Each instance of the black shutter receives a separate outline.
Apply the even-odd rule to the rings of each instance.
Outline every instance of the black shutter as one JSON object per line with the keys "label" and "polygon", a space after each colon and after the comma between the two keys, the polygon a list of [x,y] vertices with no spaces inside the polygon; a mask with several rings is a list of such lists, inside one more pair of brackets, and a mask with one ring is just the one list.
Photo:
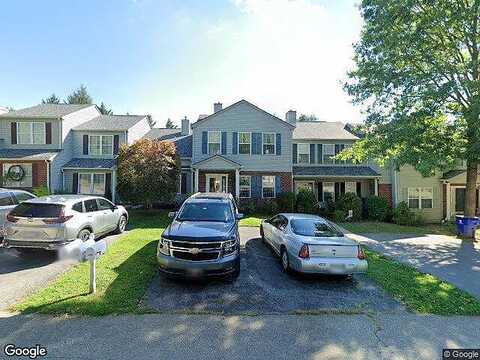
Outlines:
{"label": "black shutter", "polygon": [[117,155],[119,152],[119,135],[114,135],[113,142],[113,151],[114,155]]}
{"label": "black shutter", "polygon": [[110,200],[112,200],[112,174],[110,173],[106,173],[105,178],[105,197]]}
{"label": "black shutter", "polygon": [[293,144],[292,150],[293,154],[292,155],[293,159],[293,163],[296,164],[297,162],[297,144]]}
{"label": "black shutter", "polygon": [[51,122],[47,122],[46,124],[45,122],[45,140],[46,144],[52,144],[52,124]]}
{"label": "black shutter", "polygon": [[323,145],[321,144],[317,144],[317,148],[318,156],[317,162],[320,164],[323,163]]}
{"label": "black shutter", "polygon": [[358,197],[361,197],[361,182],[356,182],[356,192]]}
{"label": "black shutter", "polygon": [[73,173],[72,178],[72,192],[73,194],[77,194],[78,192],[78,173]]}
{"label": "black shutter", "polygon": [[88,155],[89,145],[89,139],[88,135],[83,135],[83,155]]}
{"label": "black shutter", "polygon": [[339,199],[340,195],[340,184],[339,182],[335,182],[334,184],[335,200],[336,202]]}
{"label": "black shutter", "polygon": [[181,194],[186,194],[187,192],[187,173],[182,173],[181,176]]}
{"label": "black shutter", "polygon": [[11,144],[17,144],[17,123],[15,122],[11,122]]}
{"label": "black shutter", "polygon": [[318,201],[324,201],[323,196],[323,182],[319,182],[317,183],[318,189]]}

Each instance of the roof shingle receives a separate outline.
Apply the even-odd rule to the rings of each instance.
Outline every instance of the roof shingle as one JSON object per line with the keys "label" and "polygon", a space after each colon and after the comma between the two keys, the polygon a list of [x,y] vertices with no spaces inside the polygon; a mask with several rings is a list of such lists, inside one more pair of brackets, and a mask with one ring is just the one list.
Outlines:
{"label": "roof shingle", "polygon": [[90,169],[111,169],[115,167],[117,160],[115,159],[109,159],[87,158],[74,158],[67,163],[63,165],[63,168],[67,168]]}
{"label": "roof shingle", "polygon": [[50,160],[59,152],[54,150],[36,149],[0,149],[0,159],[6,159],[29,160]]}
{"label": "roof shingle", "polygon": [[94,104],[40,104],[38,105],[13,111],[0,115],[0,117],[17,118],[60,118],[64,116],[77,111],[88,107],[95,106]]}
{"label": "roof shingle", "polygon": [[74,130],[87,131],[91,130],[102,131],[124,131],[129,129],[140,121],[147,117],[145,115],[101,115],[91,120],[81,124],[73,128]]}
{"label": "roof shingle", "polygon": [[345,129],[345,124],[338,122],[316,121],[297,121],[295,130],[293,132],[293,139],[295,140],[299,139],[320,140],[358,140],[359,138],[351,133]]}
{"label": "roof shingle", "polygon": [[306,176],[344,177],[377,177],[381,175],[369,166],[345,165],[336,165],[334,166],[293,166],[293,175]]}

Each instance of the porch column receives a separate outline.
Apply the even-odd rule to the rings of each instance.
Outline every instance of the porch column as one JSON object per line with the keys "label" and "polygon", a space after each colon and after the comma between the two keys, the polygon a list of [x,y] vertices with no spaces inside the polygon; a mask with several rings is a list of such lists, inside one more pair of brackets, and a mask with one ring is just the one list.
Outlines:
{"label": "porch column", "polygon": [[239,187],[240,185],[240,172],[238,168],[235,171],[235,196],[237,200],[239,199],[239,195],[240,191]]}
{"label": "porch column", "polygon": [[199,173],[198,169],[194,169],[195,178],[194,189],[194,193],[196,193],[200,190],[198,190],[199,186]]}
{"label": "porch column", "polygon": [[445,202],[446,200],[446,220],[449,221],[451,217],[451,200],[450,187],[450,183],[447,182],[445,185],[446,185],[445,198],[446,196]]}
{"label": "porch column", "polygon": [[378,178],[375,178],[375,187],[374,185],[375,191],[375,196],[378,196]]}
{"label": "porch column", "polygon": [[112,197],[112,201],[115,205],[116,193],[116,170],[115,170],[113,171],[112,172],[112,182],[111,187]]}

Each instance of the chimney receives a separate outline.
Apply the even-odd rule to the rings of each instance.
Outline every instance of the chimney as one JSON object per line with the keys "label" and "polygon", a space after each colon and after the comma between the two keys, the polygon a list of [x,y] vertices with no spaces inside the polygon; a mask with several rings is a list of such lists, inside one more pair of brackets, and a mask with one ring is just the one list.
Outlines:
{"label": "chimney", "polygon": [[187,117],[185,116],[186,117],[181,120],[181,134],[184,135],[189,135],[190,133],[190,123]]}
{"label": "chimney", "polygon": [[215,113],[222,110],[222,103],[218,102],[216,103],[214,103],[214,113]]}
{"label": "chimney", "polygon": [[289,110],[286,114],[285,118],[287,122],[291,124],[296,126],[296,111],[292,110]]}

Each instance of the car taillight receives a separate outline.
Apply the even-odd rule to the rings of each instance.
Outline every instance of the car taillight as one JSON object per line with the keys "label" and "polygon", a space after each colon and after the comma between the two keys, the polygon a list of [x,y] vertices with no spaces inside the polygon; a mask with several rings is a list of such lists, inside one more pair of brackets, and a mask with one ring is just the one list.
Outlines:
{"label": "car taillight", "polygon": [[358,259],[363,260],[367,259],[366,258],[365,254],[362,248],[360,247],[362,246],[358,246],[358,253],[357,255]]}
{"label": "car taillight", "polygon": [[44,219],[43,222],[46,224],[53,224],[64,223],[73,217],[73,215],[63,216],[65,215],[61,215],[57,218],[48,219]]}
{"label": "car taillight", "polygon": [[304,259],[309,258],[309,248],[307,244],[304,244],[301,248],[299,252],[299,257]]}
{"label": "car taillight", "polygon": [[15,223],[20,219],[14,216],[9,213],[6,218],[7,218],[7,221],[14,223]]}

